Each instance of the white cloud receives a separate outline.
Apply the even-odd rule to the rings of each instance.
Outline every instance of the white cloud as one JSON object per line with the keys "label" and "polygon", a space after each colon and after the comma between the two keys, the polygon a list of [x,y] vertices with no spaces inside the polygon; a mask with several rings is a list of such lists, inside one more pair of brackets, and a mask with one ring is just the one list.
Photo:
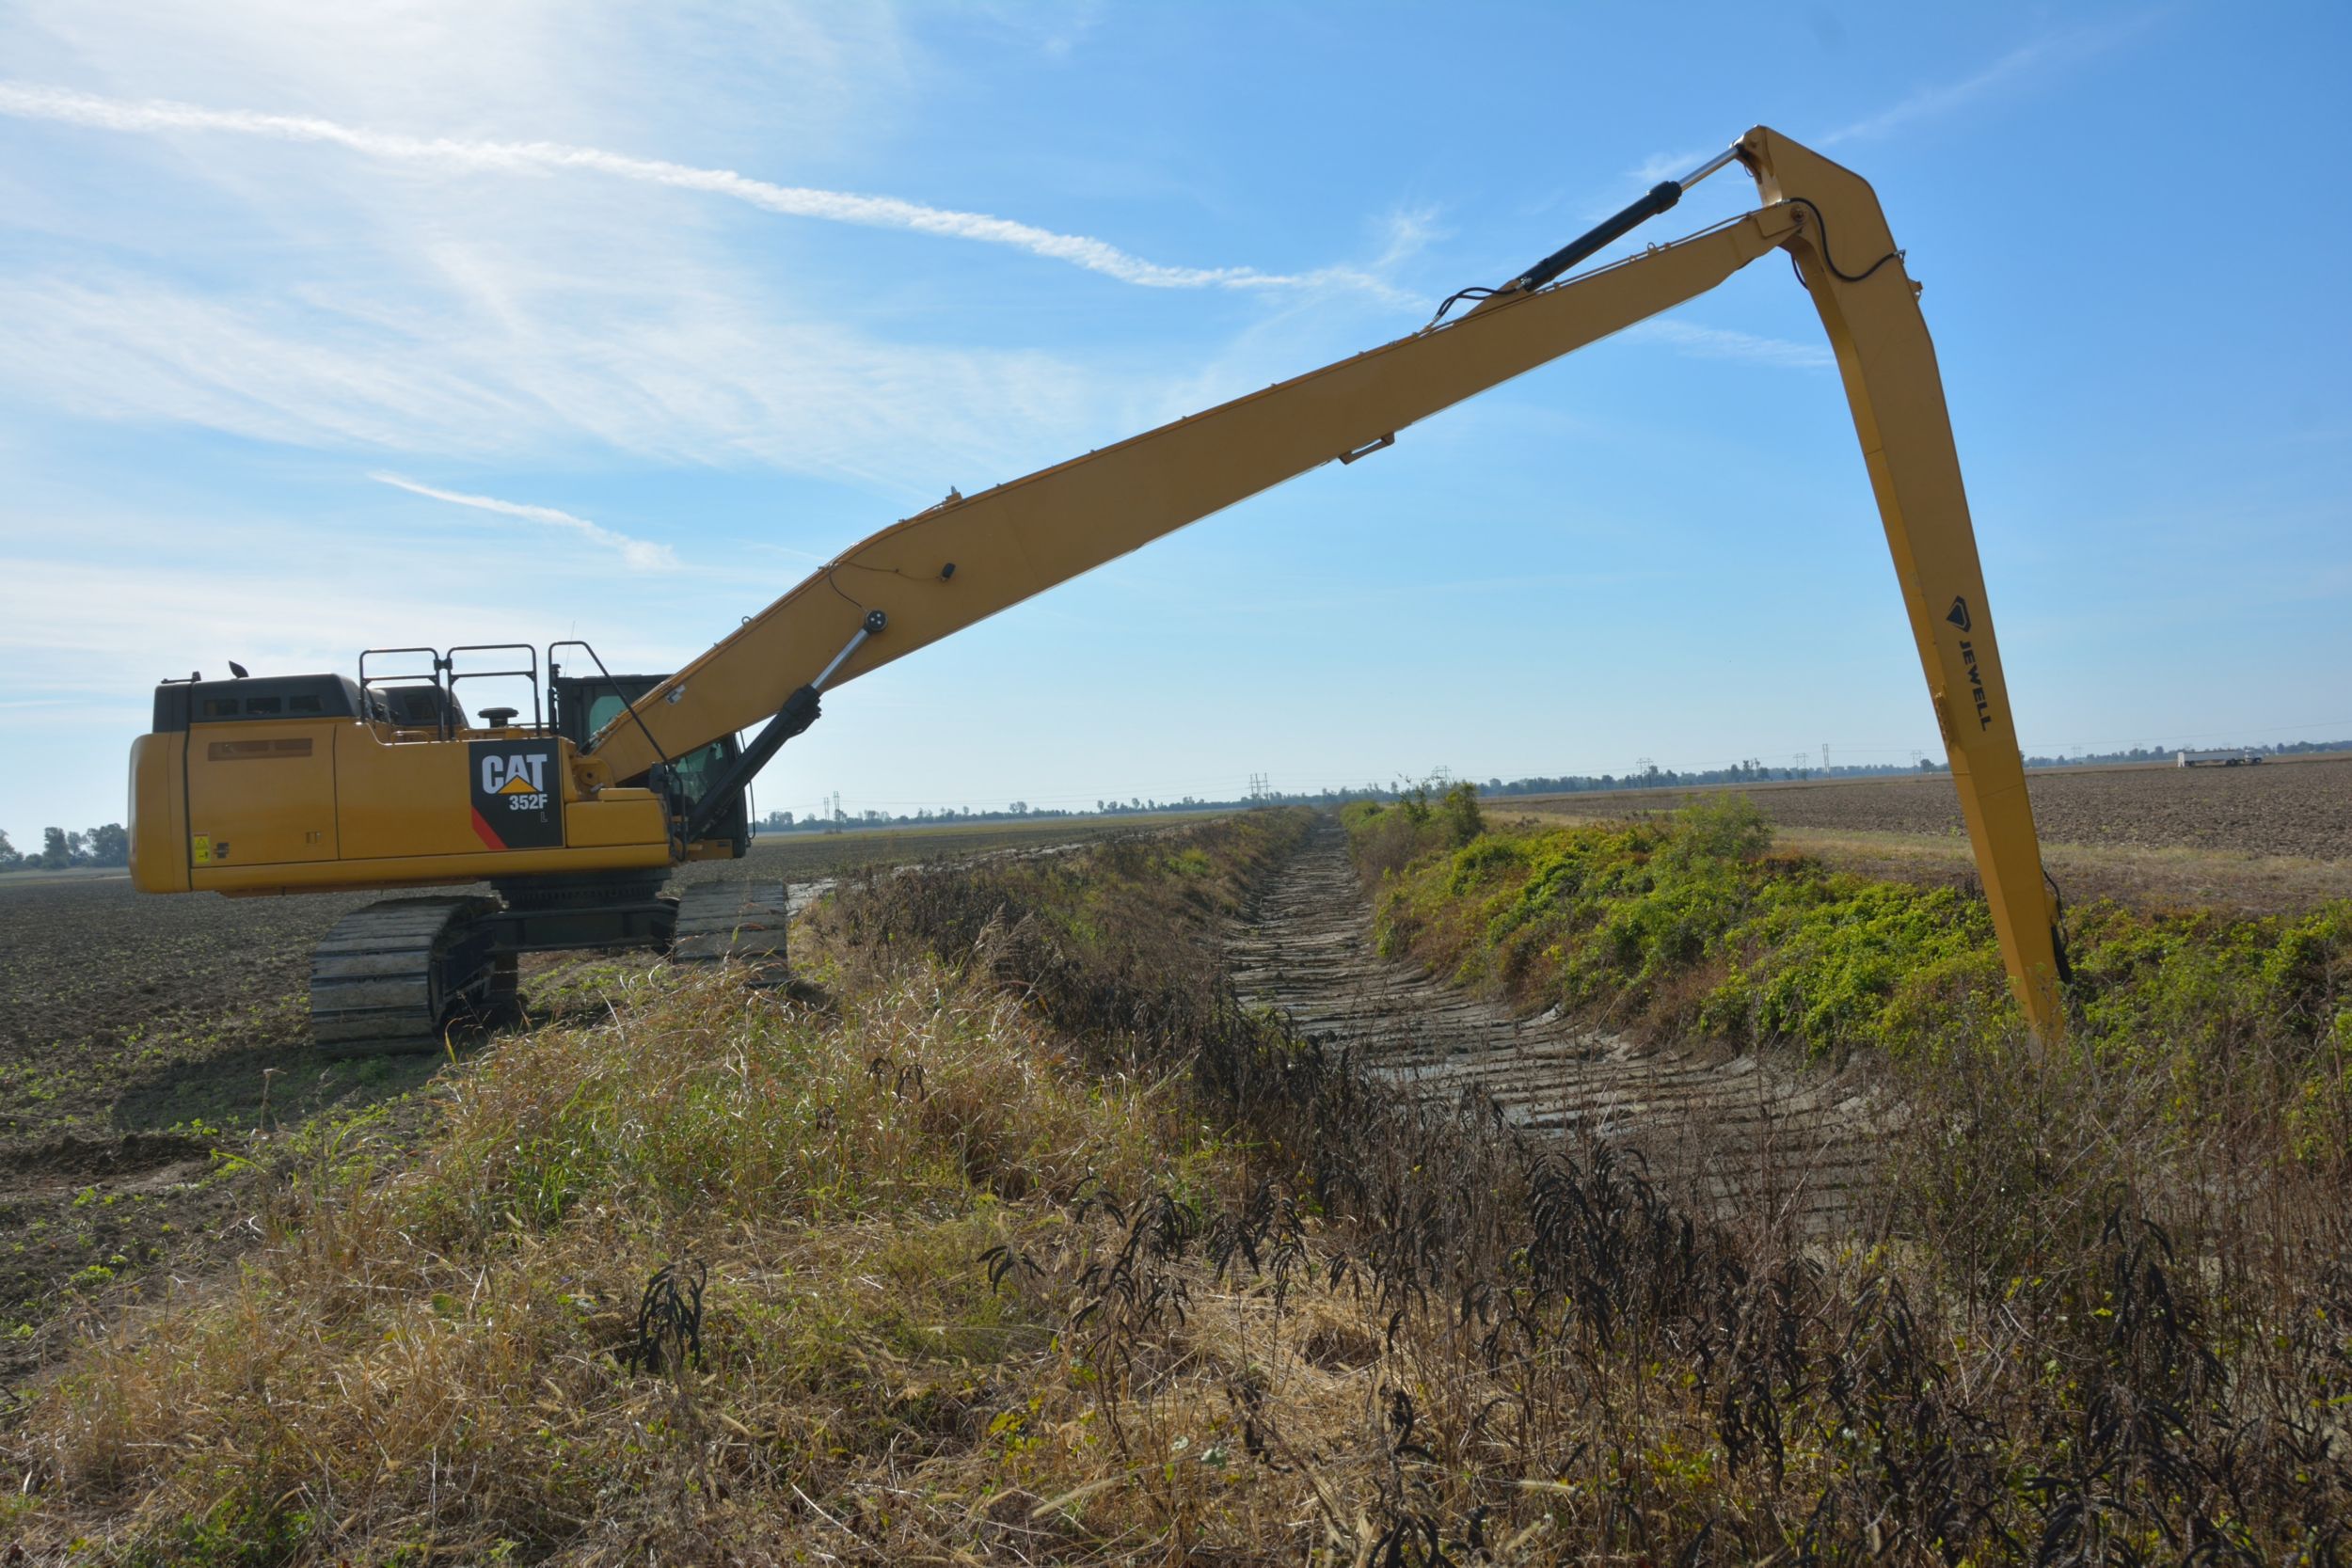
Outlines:
{"label": "white cloud", "polygon": [[2042,38],[2010,52],[1989,67],[1959,80],[1922,88],[1887,109],[1815,138],[1815,145],[1826,147],[1847,141],[1877,138],[1912,122],[1947,113],[2038,70],[2069,64],[2099,55],[2137,35],[2163,13],[2153,10],[2107,25],[2080,28]]}
{"label": "white cloud", "polygon": [[586,443],[660,462],[723,465],[746,460],[927,499],[948,484],[1009,478],[1104,430],[1104,410],[1129,401],[1107,378],[1043,353],[878,343],[839,324],[778,321],[681,256],[665,255],[660,278],[588,277],[506,255],[468,250],[462,258],[437,252],[437,288],[360,277],[262,297],[214,297],[145,276],[93,272],[72,279],[0,277],[0,364],[44,403],[88,416],[186,423],[287,445],[488,458],[564,453]]}
{"label": "white cloud", "polygon": [[305,444],[405,447],[420,437],[477,452],[485,437],[529,426],[532,410],[451,363],[414,353],[392,333],[369,333],[375,341],[362,346],[351,322],[312,317],[283,331],[229,302],[199,297],[176,287],[132,277],[94,276],[72,281],[0,278],[0,317],[7,318],[7,363],[44,397],[75,411],[109,417],[160,418],[262,439]]}
{"label": "white cloud", "polygon": [[675,570],[678,563],[669,546],[636,539],[560,509],[441,489],[391,474],[379,472],[368,475],[373,481],[442,502],[571,530],[597,545],[618,552],[627,564],[635,570]]}
{"label": "white cloud", "polygon": [[1707,161],[1713,153],[1709,151],[1653,154],[1627,173],[1629,179],[1645,188],[1664,181],[1679,179]]}
{"label": "white cloud", "polygon": [[1826,346],[1770,338],[1737,330],[1704,326],[1671,319],[1653,319],[1627,330],[1625,337],[1661,342],[1692,357],[1740,360],[1796,369],[1817,369],[1835,366],[1835,356]]}
{"label": "white cloud", "polygon": [[40,592],[23,595],[0,627],[0,641],[33,689],[46,692],[77,678],[101,681],[124,702],[138,700],[146,683],[192,662],[212,666],[230,656],[273,671],[348,664],[353,650],[369,642],[419,642],[431,633],[453,641],[501,630],[499,606],[448,597],[456,580],[438,582],[439,595],[424,591],[385,593],[382,581],[344,588],[315,581],[299,594],[273,594],[268,615],[256,615],[251,574],[183,562],[154,568],[20,556],[0,558],[10,581],[40,585]]}
{"label": "white cloud", "polygon": [[549,141],[486,141],[417,136],[367,130],[314,116],[213,109],[165,100],[133,102],[35,84],[0,81],[0,115],[129,133],[215,133],[328,145],[380,160],[434,165],[461,172],[526,173],[580,172],[719,196],[785,215],[909,231],[1014,247],[1142,287],[1167,288],[1292,289],[1344,285],[1379,291],[1385,285],[1358,269],[1336,267],[1292,274],[1269,274],[1251,267],[1188,267],[1148,261],[1095,237],[1061,233],[991,214],[933,207],[889,197],[778,184],[737,173]]}

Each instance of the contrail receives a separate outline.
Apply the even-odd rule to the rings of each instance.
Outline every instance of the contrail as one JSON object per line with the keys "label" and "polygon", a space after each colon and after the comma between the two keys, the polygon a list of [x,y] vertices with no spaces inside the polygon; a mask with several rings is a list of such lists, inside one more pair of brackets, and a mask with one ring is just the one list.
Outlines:
{"label": "contrail", "polygon": [[2104,26],[2088,26],[2038,39],[2010,52],[1993,64],[1963,79],[1921,89],[1888,109],[1816,137],[1813,145],[1826,147],[1855,139],[1875,138],[1914,120],[1948,112],[2038,67],[2072,63],[2090,58],[2127,40],[2170,14],[2170,8],[2158,8]]}
{"label": "contrail", "polygon": [[628,565],[639,570],[671,570],[678,564],[669,546],[630,537],[577,515],[554,508],[439,489],[389,473],[378,472],[367,476],[375,482],[440,501],[569,529],[604,546],[617,550]]}
{"label": "contrail", "polygon": [[1065,234],[993,215],[932,207],[887,197],[777,184],[728,170],[705,168],[562,143],[478,141],[420,137],[367,130],[315,117],[214,109],[168,101],[130,102],[34,84],[0,81],[0,115],[124,132],[213,132],[336,146],[370,157],[489,172],[582,171],[724,197],[781,214],[938,235],[1017,248],[1140,286],[1170,288],[1283,289],[1347,285],[1386,292],[1377,279],[1353,269],[1334,268],[1274,275],[1247,267],[1196,268],[1153,263],[1093,237]]}

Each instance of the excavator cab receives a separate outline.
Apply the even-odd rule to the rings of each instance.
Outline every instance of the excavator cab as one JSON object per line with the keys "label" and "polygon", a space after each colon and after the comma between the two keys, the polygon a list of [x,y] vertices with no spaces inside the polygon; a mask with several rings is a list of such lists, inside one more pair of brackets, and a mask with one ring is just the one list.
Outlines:
{"label": "excavator cab", "polygon": [[[632,674],[573,676],[557,671],[548,682],[553,729],[582,751],[599,731],[669,676]],[[729,735],[671,759],[667,767],[675,790],[681,799],[700,800],[712,783],[724,776],[741,753],[736,736]],[[751,835],[747,791],[739,788],[721,808],[689,851],[689,859],[740,858],[747,853]]]}

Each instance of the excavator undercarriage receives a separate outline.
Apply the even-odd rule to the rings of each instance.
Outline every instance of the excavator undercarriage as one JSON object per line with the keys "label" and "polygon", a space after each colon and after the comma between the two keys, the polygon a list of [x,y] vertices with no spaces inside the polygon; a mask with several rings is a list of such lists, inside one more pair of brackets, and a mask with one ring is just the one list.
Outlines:
{"label": "excavator undercarriage", "polygon": [[526,953],[643,948],[666,952],[673,963],[739,963],[754,984],[778,984],[786,977],[788,901],[781,882],[733,879],[689,884],[674,896],[642,885],[612,884],[600,900],[592,887],[576,884],[555,890],[559,902],[537,901],[525,884],[500,889],[506,899],[470,895],[385,899],[344,916],[313,949],[310,992],[314,1044],[322,1054],[339,1056],[438,1051],[453,1026],[500,1027],[521,1018],[519,958]]}
{"label": "excavator undercarriage", "polygon": [[494,900],[472,896],[387,899],[344,916],[313,949],[310,992],[314,1044],[323,1055],[356,1055],[431,1050],[441,1039],[444,1022],[462,1014],[493,1019],[501,1001],[511,1005],[516,969],[514,956],[496,953],[483,917],[498,908]]}

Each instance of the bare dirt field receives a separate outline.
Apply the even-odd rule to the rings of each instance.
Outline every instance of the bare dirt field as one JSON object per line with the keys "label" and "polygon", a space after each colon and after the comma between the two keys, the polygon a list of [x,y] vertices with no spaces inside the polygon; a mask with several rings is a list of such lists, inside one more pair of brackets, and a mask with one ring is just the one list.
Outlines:
{"label": "bare dirt field", "polygon": [[[220,1177],[213,1150],[238,1148],[253,1131],[294,1129],[326,1113],[374,1112],[399,1124],[414,1114],[405,1098],[430,1081],[441,1059],[428,1055],[320,1062],[306,1045],[309,949],[337,920],[376,895],[246,899],[140,895],[119,872],[0,876],[0,1378],[32,1363],[38,1323],[167,1257],[193,1267],[206,1251],[234,1246],[246,1212],[239,1183]],[[949,859],[1082,841],[1173,819],[1122,816],[779,836],[756,840],[749,860],[689,865],[680,881],[766,876],[803,886],[860,866]],[[525,1000],[536,1019],[558,1016],[575,997],[564,983],[580,960],[548,955],[525,961]]]}
{"label": "bare dirt field", "polygon": [[[2331,898],[2352,897],[2352,754],[2281,759],[2252,768],[2092,768],[2036,772],[2027,780],[2049,865],[2071,898],[2107,896],[2138,903],[2213,903],[2250,910],[2296,910]],[[1782,831],[1781,842],[1867,874],[1932,880],[1964,878],[1971,863],[1953,783],[1940,776],[1773,784],[1744,789]],[[1563,796],[1498,798],[1488,803],[1493,816],[1599,818],[1673,810],[1708,791],[1635,790]]]}

